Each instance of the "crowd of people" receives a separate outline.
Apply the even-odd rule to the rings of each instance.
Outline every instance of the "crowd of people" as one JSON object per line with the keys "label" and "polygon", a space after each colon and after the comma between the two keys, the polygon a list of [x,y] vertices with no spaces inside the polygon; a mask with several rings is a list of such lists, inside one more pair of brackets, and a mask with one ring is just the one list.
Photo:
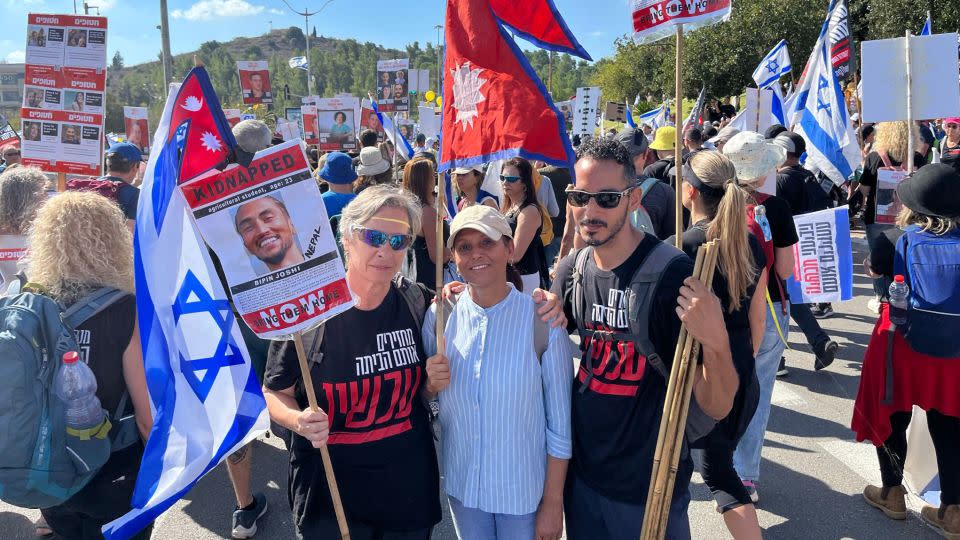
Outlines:
{"label": "crowd of people", "polygon": [[[949,538],[960,538],[960,345],[960,315],[915,307],[916,325],[891,325],[887,286],[900,274],[921,294],[924,284],[954,280],[947,299],[960,303],[957,245],[960,241],[960,117],[911,126],[899,121],[860,127],[864,158],[858,174],[841,187],[805,169],[806,141],[783,125],[762,134],[709,123],[684,129],[680,164],[675,159],[676,126],[629,129],[576,141],[576,163],[571,170],[519,157],[450,171],[457,212],[439,232],[434,225],[446,212],[436,191],[438,157],[433,141],[419,140],[414,156],[405,160],[371,131],[360,132],[358,154],[308,152],[357,305],[303,337],[320,412],[310,410],[294,344],[262,341],[240,324],[266,399],[273,430],[289,449],[288,492],[294,530],[270,533],[314,540],[340,537],[319,447],[328,447],[353,539],[427,540],[447,504],[462,540],[501,539],[573,540],[636,538],[640,535],[669,374],[682,324],[702,346],[667,528],[667,538],[690,538],[688,511],[694,452],[700,452],[703,477],[726,527],[737,540],[762,537],[756,509],[761,493],[760,463],[776,377],[788,374],[783,355],[792,318],[804,333],[817,371],[829,368],[840,347],[817,322],[835,314],[830,304],[793,303],[784,280],[793,274],[798,237],[793,217],[849,203],[854,220],[867,226],[871,252],[863,267],[876,282],[878,321],[863,359],[863,374],[851,425],[858,438],[875,444],[884,485],[865,487],[864,500],[894,520],[907,518],[903,474],[911,407],[925,408],[940,476],[941,506],[923,508],[922,517]],[[106,151],[106,176],[74,184],[54,197],[43,172],[17,164],[18,153],[4,151],[5,171],[0,176],[0,247],[22,256],[0,262],[4,283],[23,282],[67,305],[106,285],[129,294],[84,324],[99,398],[107,409],[126,394],[144,441],[152,423],[135,314],[130,226],[136,218],[140,148],[123,142]],[[36,534],[98,539],[100,526],[125,513],[143,453],[143,441],[115,453],[83,491],[43,513]],[[249,444],[225,460],[236,497],[231,529],[234,538],[253,538],[268,501],[251,483],[254,457]],[[878,171],[898,167],[912,159],[917,170],[895,189],[902,209],[896,224],[875,231]],[[233,128],[239,145],[249,153],[279,142],[265,123],[247,119]],[[711,285],[692,278],[697,250],[711,240],[719,240],[718,272]],[[392,349],[408,360],[368,370],[355,360],[373,356]],[[925,264],[909,264],[929,245],[943,248]],[[906,140],[926,141],[920,130],[933,137],[908,157]],[[676,192],[681,195],[683,230],[676,230]],[[434,334],[439,310],[445,318],[442,340]],[[776,195],[759,189],[775,173]],[[435,290],[439,266],[447,287]]]}

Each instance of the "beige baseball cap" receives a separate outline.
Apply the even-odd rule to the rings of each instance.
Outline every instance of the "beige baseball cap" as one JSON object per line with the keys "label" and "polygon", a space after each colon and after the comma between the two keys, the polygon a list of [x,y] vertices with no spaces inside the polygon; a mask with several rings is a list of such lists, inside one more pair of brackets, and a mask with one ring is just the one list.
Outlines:
{"label": "beige baseball cap", "polygon": [[478,204],[466,208],[458,213],[452,221],[450,233],[447,243],[447,247],[452,249],[457,235],[461,230],[470,229],[478,231],[494,240],[498,240],[504,236],[512,239],[512,230],[505,217],[498,211],[488,206]]}
{"label": "beige baseball cap", "polygon": [[452,174],[468,174],[472,172],[476,172],[482,175],[484,173],[482,165],[473,165],[475,166],[461,167],[457,168],[452,171]]}

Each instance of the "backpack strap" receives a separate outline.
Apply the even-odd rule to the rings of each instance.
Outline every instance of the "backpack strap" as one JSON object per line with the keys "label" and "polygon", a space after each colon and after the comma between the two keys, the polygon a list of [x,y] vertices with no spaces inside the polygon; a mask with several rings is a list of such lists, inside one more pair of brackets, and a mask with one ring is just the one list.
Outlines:
{"label": "backpack strap", "polygon": [[81,324],[90,318],[99,313],[120,299],[130,294],[124,291],[109,287],[103,287],[93,292],[82,298],[64,311],[62,315],[64,322],[71,328],[75,329]]}
{"label": "backpack strap", "polygon": [[549,328],[548,326],[537,313],[535,303],[532,320],[533,328],[534,346],[538,360],[542,365],[542,357],[549,345]]}
{"label": "backpack strap", "polygon": [[28,282],[27,276],[24,271],[20,271],[15,275],[15,279],[11,281],[8,287],[4,293],[4,296],[10,297],[21,293]]}
{"label": "backpack strap", "polygon": [[628,320],[630,321],[632,337],[636,344],[638,352],[645,356],[647,364],[654,368],[665,380],[669,380],[669,372],[663,360],[656,351],[649,334],[649,327],[653,298],[656,291],[659,287],[666,269],[675,260],[686,255],[682,251],[667,243],[660,242],[646,257],[631,280],[628,301]]}
{"label": "backpack strap", "polygon": [[419,283],[412,281],[400,274],[393,279],[393,284],[401,294],[411,314],[414,318],[417,324],[418,330],[422,329],[427,307],[426,293]]}
{"label": "backpack strap", "polygon": [[641,183],[640,187],[641,191],[641,200],[645,197],[656,183],[661,181],[658,179],[653,177],[649,177]]}

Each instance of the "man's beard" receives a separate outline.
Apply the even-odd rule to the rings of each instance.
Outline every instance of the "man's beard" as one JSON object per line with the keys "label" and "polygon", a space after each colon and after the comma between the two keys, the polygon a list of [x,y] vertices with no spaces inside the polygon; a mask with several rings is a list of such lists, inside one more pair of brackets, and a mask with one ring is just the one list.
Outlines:
{"label": "man's beard", "polygon": [[608,243],[617,235],[618,235],[626,223],[628,216],[626,212],[622,218],[615,222],[613,227],[610,227],[606,221],[594,219],[582,220],[579,223],[580,226],[587,225],[595,225],[603,227],[610,231],[607,238],[599,239],[595,236],[589,236],[581,232],[581,237],[587,246],[597,247]]}

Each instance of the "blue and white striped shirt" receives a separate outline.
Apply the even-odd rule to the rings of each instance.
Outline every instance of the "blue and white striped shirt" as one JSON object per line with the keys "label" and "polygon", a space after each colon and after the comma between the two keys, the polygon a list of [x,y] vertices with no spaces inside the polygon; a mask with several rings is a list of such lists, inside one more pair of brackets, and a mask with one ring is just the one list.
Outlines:
{"label": "blue and white striped shirt", "polygon": [[[508,297],[490,308],[482,308],[473,301],[468,292],[461,295],[445,327],[446,353],[450,363],[451,383],[439,396],[443,470],[446,492],[468,507],[492,513],[523,515],[536,511],[543,495],[547,455],[569,460],[572,450],[571,423],[570,417],[573,370],[571,343],[564,328],[551,328],[547,348],[540,362],[536,355],[533,333],[535,306],[532,298],[511,288]],[[423,325],[424,349],[429,356],[436,353],[435,305],[428,313]]]}

